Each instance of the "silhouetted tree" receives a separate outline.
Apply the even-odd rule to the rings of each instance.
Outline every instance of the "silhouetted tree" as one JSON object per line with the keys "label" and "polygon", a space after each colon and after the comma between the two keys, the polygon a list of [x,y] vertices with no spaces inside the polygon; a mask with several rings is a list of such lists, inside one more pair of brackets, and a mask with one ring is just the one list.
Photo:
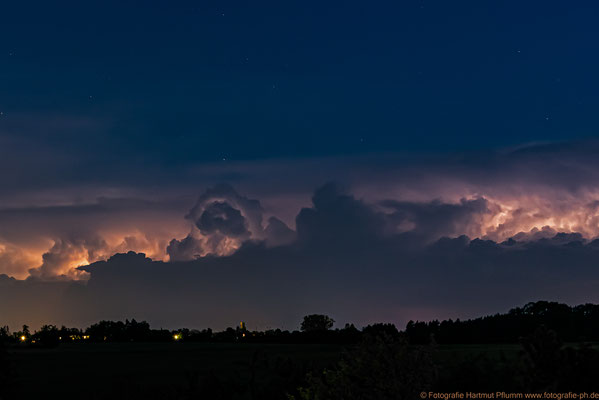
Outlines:
{"label": "silhouetted tree", "polygon": [[540,301],[528,303],[522,307],[517,307],[504,314],[496,314],[463,321],[457,320],[451,320],[423,322],[409,321],[405,331],[411,343],[416,344],[425,344],[432,340],[441,344],[497,343],[517,343],[520,337],[531,335],[540,324],[556,332],[565,342],[580,341],[599,341],[599,305],[586,304],[573,307],[555,302]]}
{"label": "silhouetted tree", "polygon": [[124,323],[121,321],[101,321],[92,325],[86,329],[86,335],[89,335],[91,341],[116,341],[120,342],[125,341],[150,341],[153,337],[153,333],[149,325],[146,321],[138,322],[133,318],[130,322],[127,318]]}
{"label": "silhouetted tree", "polygon": [[7,326],[3,326],[5,327],[0,327],[0,345],[6,344],[12,340],[10,333],[9,327]]}
{"label": "silhouetted tree", "polygon": [[58,330],[59,336],[59,340],[62,342],[68,342],[72,341],[72,338],[79,338],[83,336],[83,335],[80,329],[74,328],[68,328],[64,326],[63,326]]}
{"label": "silhouetted tree", "polygon": [[399,338],[399,332],[394,324],[388,323],[375,323],[367,326],[362,329],[362,333],[365,334],[375,336],[382,335],[386,335],[390,337],[395,339]]}
{"label": "silhouetted tree", "polygon": [[432,333],[430,328],[426,322],[415,322],[410,320],[407,325],[405,331],[410,343],[415,344],[430,344],[431,340]]}
{"label": "silhouetted tree", "polygon": [[331,318],[325,315],[315,314],[304,316],[303,320],[301,324],[301,330],[305,332],[309,332],[324,331],[329,330],[333,325],[335,321]]}
{"label": "silhouetted tree", "polygon": [[59,336],[60,338],[60,332],[55,325],[43,325],[31,338],[38,344],[45,347],[54,347],[59,345],[60,341]]}
{"label": "silhouetted tree", "polygon": [[362,335],[362,333],[352,324],[347,323],[343,329],[336,331],[337,335],[337,343],[350,344],[358,343]]}

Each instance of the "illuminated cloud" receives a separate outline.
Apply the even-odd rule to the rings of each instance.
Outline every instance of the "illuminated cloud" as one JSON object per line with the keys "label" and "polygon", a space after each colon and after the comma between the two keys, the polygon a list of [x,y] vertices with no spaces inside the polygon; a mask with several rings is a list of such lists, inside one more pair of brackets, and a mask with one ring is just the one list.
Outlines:
{"label": "illuminated cloud", "polygon": [[179,206],[155,202],[127,199],[109,199],[101,198],[89,203],[39,207],[37,206],[0,209],[0,271],[22,279],[30,275],[40,279],[85,279],[86,275],[74,270],[77,266],[109,257],[115,253],[132,250],[143,252],[158,260],[167,259],[165,250],[168,243],[173,237],[185,232],[186,226],[181,217]]}
{"label": "illuminated cloud", "polygon": [[99,253],[106,249],[107,243],[100,238],[96,237],[89,240],[83,239],[77,239],[72,241],[60,240],[56,242],[48,252],[44,253],[42,257],[43,261],[41,267],[30,269],[29,272],[32,277],[44,279],[61,278],[71,278],[75,279],[81,276],[81,271],[75,270],[79,266],[84,265],[97,260],[97,257],[101,257]]}
{"label": "illuminated cloud", "polygon": [[[460,318],[504,310],[531,300],[548,299],[574,303],[598,301],[596,286],[599,281],[599,244],[576,233],[558,233],[544,229],[502,242],[461,236],[429,239],[467,224],[488,213],[489,207],[484,200],[465,201],[450,205],[442,203],[388,203],[383,207],[358,199],[337,185],[329,184],[315,190],[312,206],[303,208],[297,215],[298,238],[287,245],[268,247],[264,241],[248,240],[233,254],[217,257],[199,257],[190,261],[154,261],[142,254],[119,254],[77,269],[81,273],[90,274],[87,282],[44,280],[35,277],[25,281],[0,276],[0,310],[8,324],[63,323],[67,321],[83,326],[101,319],[140,318],[159,326],[179,326],[224,328],[233,321],[246,320],[258,329],[273,326],[295,329],[302,315],[317,311],[333,315],[338,321],[365,324],[377,321],[391,321],[401,325],[411,318]],[[444,218],[438,228],[391,230],[406,217],[416,222],[424,221],[444,209]],[[29,312],[27,307],[39,307],[23,298],[23,306],[18,313],[9,306],[8,295],[14,302],[35,291],[37,300],[42,298],[44,315]],[[62,244],[55,252],[73,245]]]}
{"label": "illuminated cloud", "polygon": [[12,276],[22,277],[26,277],[27,270],[30,266],[35,264],[36,259],[25,251],[18,247],[7,244],[0,244],[0,274],[4,274]]}
{"label": "illuminated cloud", "polygon": [[220,184],[205,191],[199,198],[195,205],[185,217],[192,223],[191,232],[183,240],[173,239],[166,248],[171,261],[181,261],[190,260],[207,255],[214,255],[223,256],[233,254],[246,240],[265,240],[268,244],[277,245],[290,243],[294,237],[293,231],[287,227],[284,223],[275,217],[271,217],[266,228],[263,227],[263,215],[264,211],[259,201],[242,196],[235,191],[230,185]]}
{"label": "illuminated cloud", "polygon": [[[406,160],[396,155],[381,156],[375,160],[365,157],[314,160],[270,161],[207,166],[202,169],[206,181],[226,176],[235,178],[235,186],[224,184],[209,185],[195,201],[190,197],[197,187],[183,178],[169,177],[159,191],[146,189],[141,181],[136,189],[91,187],[84,189],[40,194],[21,192],[18,202],[30,205],[0,209],[0,272],[22,279],[30,275],[40,279],[85,279],[87,275],[73,271],[77,264],[107,259],[116,252],[139,251],[156,260],[186,261],[209,255],[218,256],[232,255],[246,243],[256,241],[271,247],[307,242],[342,243],[346,236],[362,237],[362,244],[401,233],[419,248],[446,236],[488,239],[498,243],[514,238],[519,241],[554,237],[558,232],[578,233],[588,240],[599,237],[599,165],[595,155],[599,147],[596,143],[535,145],[499,152]],[[341,191],[337,185],[321,185],[310,199],[316,177],[323,168],[337,181],[346,183],[347,189]],[[356,206],[357,201],[369,205],[367,211]],[[110,193],[113,197],[97,197],[97,193]],[[4,198],[5,204],[17,200],[14,194],[12,200]],[[191,210],[182,218],[185,209]]]}

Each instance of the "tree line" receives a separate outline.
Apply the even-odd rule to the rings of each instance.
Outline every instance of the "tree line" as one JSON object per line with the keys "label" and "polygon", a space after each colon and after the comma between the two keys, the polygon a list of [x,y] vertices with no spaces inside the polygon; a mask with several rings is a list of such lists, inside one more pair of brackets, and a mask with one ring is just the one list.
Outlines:
{"label": "tree line", "polygon": [[522,337],[532,334],[536,328],[542,325],[555,332],[565,342],[599,341],[599,305],[588,303],[571,307],[563,303],[545,301],[529,302],[522,307],[513,308],[506,313],[486,316],[462,321],[458,319],[454,321],[450,319],[441,321],[435,320],[427,322],[417,321],[409,321],[404,332],[412,344],[427,344],[433,342],[441,344],[474,344],[497,343],[518,343]]}
{"label": "tree line", "polygon": [[214,331],[209,328],[201,330],[184,328],[175,330],[152,329],[146,321],[127,320],[123,321],[101,321],[83,329],[45,325],[32,333],[26,324],[19,331],[11,332],[7,326],[0,328],[0,342],[15,344],[52,347],[62,343],[83,342],[214,342],[279,343],[323,343],[356,344],[367,334],[377,334],[383,332],[392,337],[402,336],[411,344],[473,344],[496,343],[518,343],[522,337],[530,335],[540,324],[552,330],[565,342],[599,341],[599,305],[585,304],[572,307],[558,302],[536,301],[512,309],[505,313],[464,320],[409,321],[404,331],[399,331],[394,324],[386,323],[377,323],[358,329],[352,324],[347,324],[342,328],[332,329],[335,321],[330,316],[315,314],[304,316],[300,330],[291,331],[278,329],[250,332],[243,322],[235,328],[230,327],[222,331]]}

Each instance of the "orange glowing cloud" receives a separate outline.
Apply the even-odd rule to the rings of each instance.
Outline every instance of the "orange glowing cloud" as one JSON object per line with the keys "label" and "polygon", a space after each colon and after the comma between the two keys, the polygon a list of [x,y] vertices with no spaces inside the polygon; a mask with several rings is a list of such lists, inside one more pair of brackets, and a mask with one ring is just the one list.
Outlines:
{"label": "orange glowing cloud", "polygon": [[[199,225],[203,230],[195,226],[205,215],[203,207],[192,219],[192,229],[187,238],[180,241],[174,241],[172,231],[165,233],[146,232],[136,229],[107,231],[92,235],[53,239],[47,248],[19,246],[7,243],[0,244],[0,272],[19,278],[29,275],[43,279],[87,279],[87,273],[75,269],[79,266],[110,258],[113,254],[131,251],[143,253],[154,260],[171,261],[197,258],[208,255],[227,256],[232,254],[248,239],[266,237],[266,231],[261,224],[261,216],[252,220],[251,230],[248,223],[252,210],[248,211],[238,204],[234,203],[241,211],[236,216],[240,218],[240,229],[247,229],[247,233],[240,234],[236,231],[232,234],[218,230],[207,232],[210,221]],[[434,233],[429,239],[435,240],[442,236],[456,237],[463,234],[473,238],[489,239],[498,242],[514,237],[519,240],[535,239],[554,235],[558,232],[577,233],[588,239],[599,237],[599,192],[589,191],[575,196],[560,192],[546,192],[542,195],[526,193],[482,194],[480,188],[477,192],[463,197],[457,201],[444,203],[436,199],[433,203],[421,200],[409,204],[434,206],[453,205],[458,208],[474,202],[484,202],[484,209],[468,210],[463,223],[451,221],[448,229]],[[422,221],[406,218],[397,223],[396,232],[409,232],[417,230]],[[166,252],[175,245],[180,246],[178,254],[186,254],[178,260]],[[204,202],[209,206],[216,203],[211,199]],[[213,218],[224,218],[219,213]]]}

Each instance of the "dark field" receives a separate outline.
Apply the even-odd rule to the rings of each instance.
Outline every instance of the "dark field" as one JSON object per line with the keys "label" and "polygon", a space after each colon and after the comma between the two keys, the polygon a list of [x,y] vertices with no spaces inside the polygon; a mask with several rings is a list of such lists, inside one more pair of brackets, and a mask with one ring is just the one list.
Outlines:
{"label": "dark field", "polygon": [[[47,397],[69,399],[205,399],[257,399],[285,398],[285,394],[304,384],[306,373],[312,371],[319,373],[324,368],[333,368],[347,347],[330,344],[271,344],[189,343],[86,343],[64,344],[52,349],[28,348],[10,348],[7,360],[13,373],[11,378],[13,398],[28,399]],[[499,389],[510,380],[500,376],[501,366],[516,365],[522,354],[522,346],[517,344],[472,344],[468,345],[433,345],[433,357],[438,368],[441,387],[454,390],[484,390],[489,384]],[[564,347],[576,347],[574,343]]]}
{"label": "dark field", "polygon": [[321,369],[335,363],[339,358],[343,348],[337,345],[293,345],[193,343],[87,343],[83,344],[65,344],[53,349],[10,349],[9,356],[15,375],[13,380],[18,398],[38,398],[58,393],[65,399],[93,398],[180,398],[195,384],[213,375],[228,384],[248,382],[254,370],[259,386],[268,386],[270,379],[282,379],[279,375],[287,369],[300,370],[303,374],[303,369]]}
{"label": "dark field", "polygon": [[[331,366],[339,359],[345,347],[339,345],[289,344],[149,343],[86,343],[82,344],[63,344],[57,348],[50,349],[14,348],[9,351],[9,357],[14,373],[14,392],[21,398],[36,398],[55,394],[67,399],[102,398],[186,398],[185,394],[199,382],[210,380],[213,375],[223,385],[247,384],[254,372],[256,385],[262,388],[281,384],[281,380],[290,379],[283,384],[293,383],[285,369],[301,375],[310,370],[318,371]],[[449,368],[460,362],[482,355],[492,360],[499,360],[502,355],[509,359],[515,359],[522,348],[518,345],[503,344],[499,345],[439,345],[434,355],[440,365]],[[251,398],[249,393],[243,397]]]}

